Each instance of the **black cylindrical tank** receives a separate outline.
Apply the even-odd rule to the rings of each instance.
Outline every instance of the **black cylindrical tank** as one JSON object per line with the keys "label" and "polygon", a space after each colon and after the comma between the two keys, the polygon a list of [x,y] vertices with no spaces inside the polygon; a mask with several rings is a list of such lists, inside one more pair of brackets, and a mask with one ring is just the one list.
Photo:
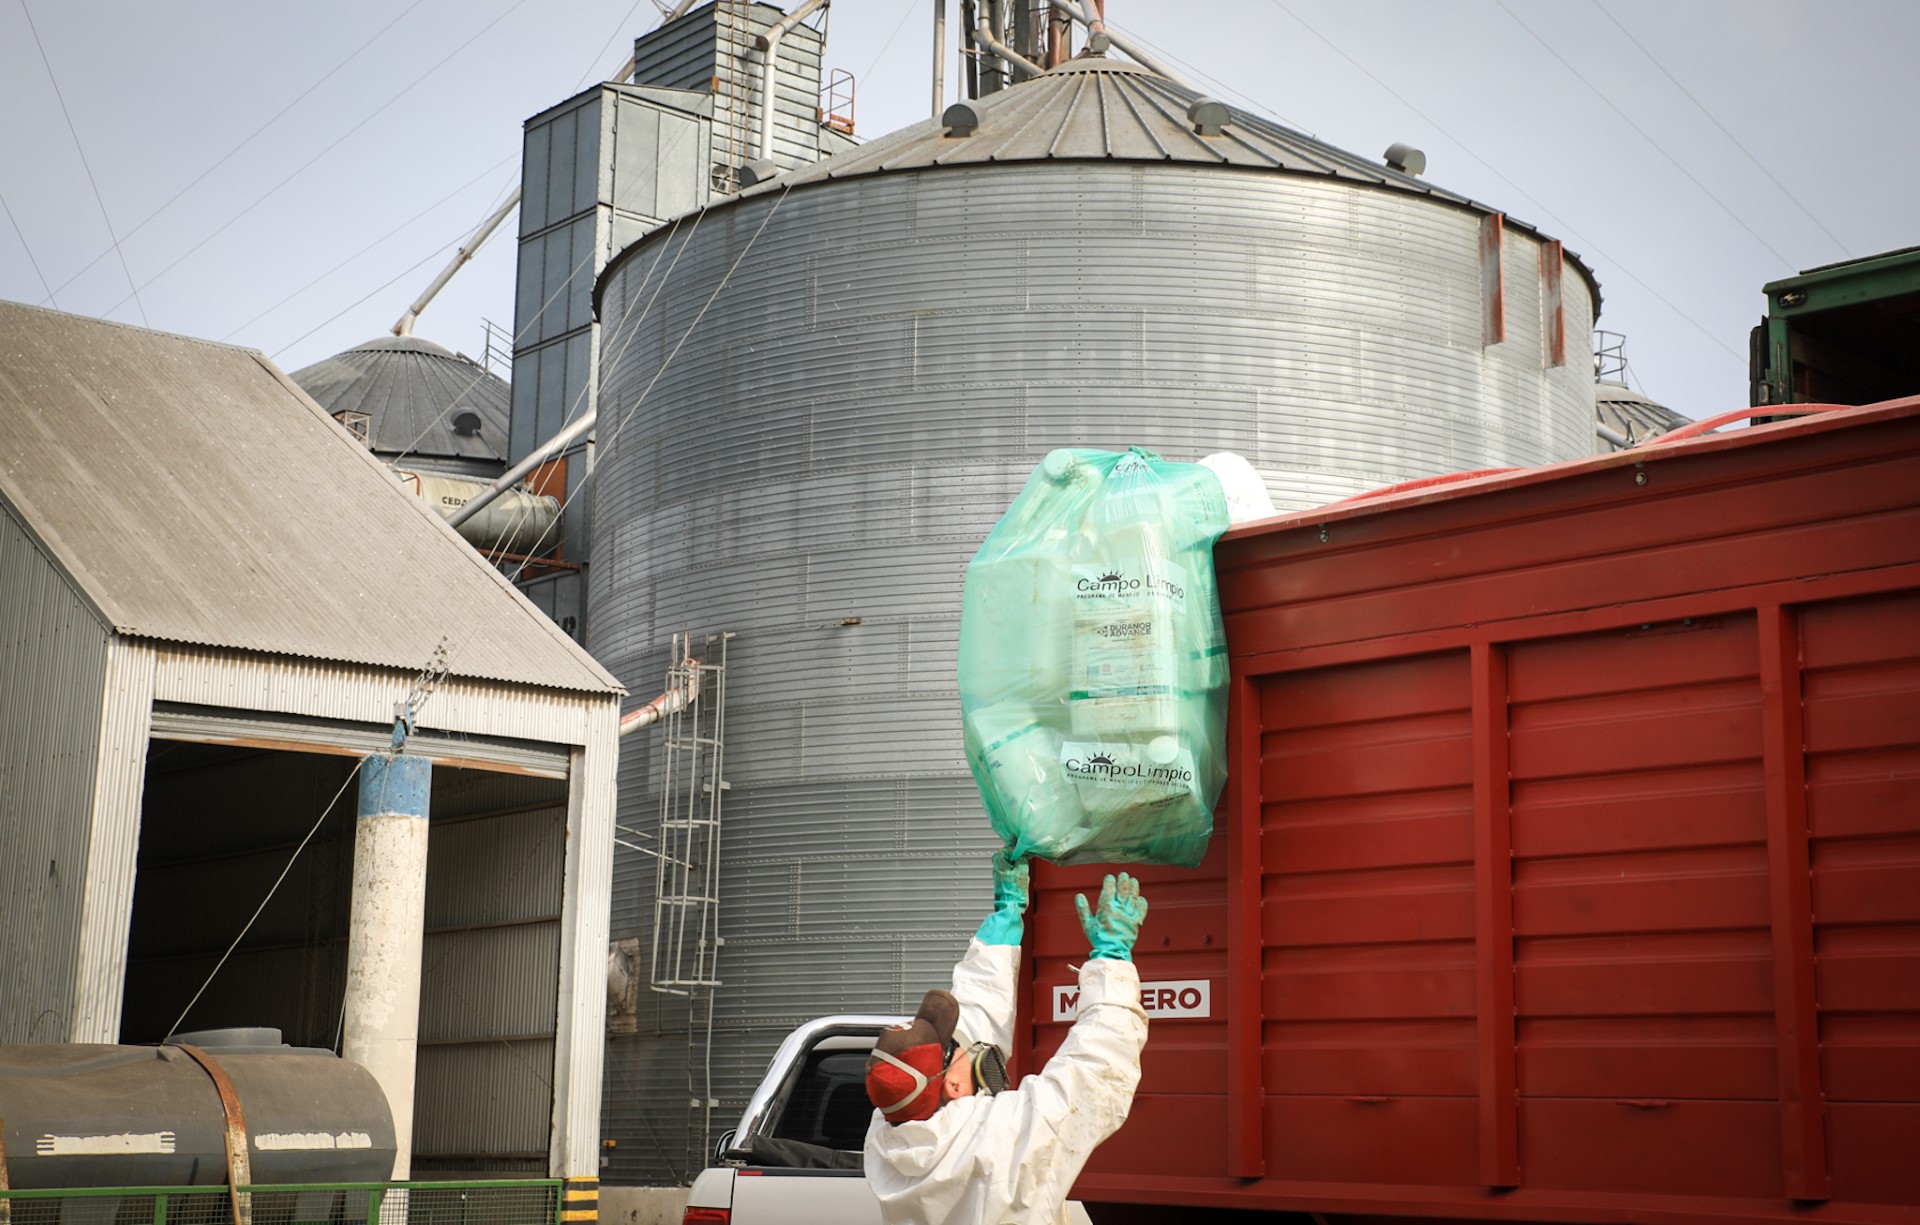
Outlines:
{"label": "black cylindrical tank", "polygon": [[[14,1189],[219,1184],[226,1182],[226,1114],[212,1077],[180,1046],[67,1045],[0,1045],[0,1107],[8,1172]],[[201,1048],[230,1079],[244,1118],[252,1184],[383,1182],[392,1175],[396,1139],[386,1097],[370,1072],[323,1049],[286,1047],[276,1029],[239,1029],[175,1035],[172,1042]]]}

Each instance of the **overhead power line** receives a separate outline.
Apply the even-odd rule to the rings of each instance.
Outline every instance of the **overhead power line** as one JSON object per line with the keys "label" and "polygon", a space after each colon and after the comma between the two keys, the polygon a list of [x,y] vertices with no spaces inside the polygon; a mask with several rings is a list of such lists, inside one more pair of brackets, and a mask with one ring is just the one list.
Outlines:
{"label": "overhead power line", "polygon": [[1389,95],[1437,131],[1531,205],[1565,235],[1576,240],[1594,256],[1605,261],[1614,269],[1730,355],[1745,368],[1747,357],[1660,293],[1621,262],[1609,256],[1594,243],[1558,217],[1455,135],[1395,90],[1382,79],[1303,19],[1281,0],[1269,1]]}
{"label": "overhead power line", "polygon": [[1674,156],[1559,52],[1503,0],[1493,0],[1499,7],[1629,126],[1758,242],[1790,269],[1797,268],[1797,263],[1776,248],[1705,183]]}
{"label": "overhead power line", "polygon": [[[178,190],[175,194],[127,231],[123,238],[130,238],[158,217],[187,193],[228,161],[358,56],[425,0],[414,0],[410,4],[348,55],[286,104],[277,112]],[[101,252],[65,281],[60,288],[65,288],[112,252],[110,248]]]}
{"label": "overhead power line", "polygon": [[1717,117],[1643,44],[1612,14],[1600,0],[1592,0],[1594,5],[1642,54],[1652,64],[1711,122],[1810,220],[1850,259],[1853,254],[1845,243],[1829,228]]}
{"label": "overhead power line", "polygon": [[509,157],[494,164],[362,248],[273,304],[237,326],[221,337],[223,343],[345,268],[349,264],[370,252],[499,169],[513,158]]}
{"label": "overhead power line", "polygon": [[263,203],[429,78],[511,14],[526,4],[529,0],[515,0],[509,6],[373,111],[207,235],[143,283],[142,288],[150,286],[178,266]]}
{"label": "overhead power line", "polygon": [[360,297],[276,350],[270,357],[277,360],[282,353],[340,318],[347,313],[416,271],[457,244],[457,239],[443,244],[410,266]]}
{"label": "overhead power line", "polygon": [[626,28],[634,13],[639,7],[642,0],[634,0],[634,3],[616,26],[613,32],[590,60],[586,69],[575,83],[573,93],[579,93],[594,75],[594,67],[619,38],[622,30]]}
{"label": "overhead power line", "polygon": [[[146,313],[138,295],[138,287],[135,283],[84,148],[72,119],[50,59],[47,54],[26,0],[20,0],[20,5],[53,88],[67,126],[81,160],[91,188],[131,291],[130,296],[138,308],[143,324],[148,324]],[[128,299],[123,299],[114,308],[124,304]]]}
{"label": "overhead power line", "polygon": [[6,203],[4,195],[0,195],[0,211],[5,211],[10,224],[19,240],[21,246],[47,294],[47,299],[57,308],[58,304],[53,290],[49,285],[35,258],[31,247]]}

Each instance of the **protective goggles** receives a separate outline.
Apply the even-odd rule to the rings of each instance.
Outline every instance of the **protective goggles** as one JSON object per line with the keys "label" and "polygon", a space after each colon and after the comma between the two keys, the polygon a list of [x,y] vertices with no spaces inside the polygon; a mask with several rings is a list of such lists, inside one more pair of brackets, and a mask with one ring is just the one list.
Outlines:
{"label": "protective goggles", "polygon": [[[968,1062],[972,1083],[976,1092],[990,1095],[1005,1092],[1010,1084],[1005,1053],[996,1045],[985,1042],[976,1042],[967,1047],[965,1052]],[[952,1044],[956,1050],[958,1044]]]}

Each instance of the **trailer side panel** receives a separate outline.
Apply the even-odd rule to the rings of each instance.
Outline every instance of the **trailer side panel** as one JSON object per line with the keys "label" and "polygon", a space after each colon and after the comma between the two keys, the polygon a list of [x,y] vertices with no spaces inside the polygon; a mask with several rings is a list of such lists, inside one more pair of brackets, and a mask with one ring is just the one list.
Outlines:
{"label": "trailer side panel", "polygon": [[[1152,910],[1137,958],[1156,1010],[1133,1118],[1093,1159],[1075,1194],[1092,1201],[1505,1220],[1902,1220],[1920,1202],[1920,862],[1920,398],[1274,519],[1229,534],[1216,552],[1234,672],[1233,777],[1210,856],[1199,870],[1141,872]],[[1084,952],[1070,895],[1097,887],[1099,872],[1041,866],[1028,964],[1031,1068],[1057,1047],[1069,1021],[1056,996]]]}

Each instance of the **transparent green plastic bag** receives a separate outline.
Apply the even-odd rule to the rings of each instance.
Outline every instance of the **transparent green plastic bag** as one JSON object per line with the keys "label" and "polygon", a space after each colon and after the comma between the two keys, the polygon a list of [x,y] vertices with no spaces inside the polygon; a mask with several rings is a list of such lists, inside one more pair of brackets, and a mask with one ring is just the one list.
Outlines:
{"label": "transparent green plastic bag", "polygon": [[1225,780],[1224,736],[1227,666],[1211,548],[1229,522],[1218,478],[1198,464],[1170,463],[1137,448],[1125,453],[1058,449],[1045,457],[966,569],[958,666],[966,755],[994,828],[1015,856],[1038,855],[1059,864],[1150,863],[1192,867],[1200,861],[1212,829],[1211,811]]}

